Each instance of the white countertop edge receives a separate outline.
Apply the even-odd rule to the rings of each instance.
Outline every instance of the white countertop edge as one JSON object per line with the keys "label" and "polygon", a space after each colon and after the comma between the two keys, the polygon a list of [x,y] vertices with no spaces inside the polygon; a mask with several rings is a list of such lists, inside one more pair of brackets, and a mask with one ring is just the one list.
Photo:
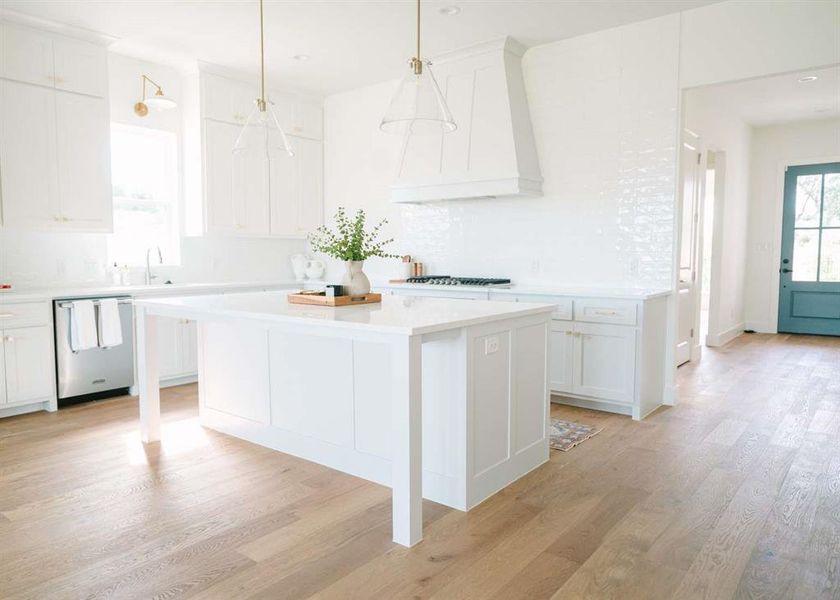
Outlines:
{"label": "white countertop edge", "polygon": [[16,290],[0,292],[0,303],[13,303],[43,301],[67,298],[88,298],[106,296],[129,296],[133,297],[158,296],[189,295],[193,292],[212,290],[230,290],[259,288],[290,289],[301,288],[307,285],[324,285],[323,281],[270,280],[264,281],[192,283],[118,286],[62,286]]}
{"label": "white countertop edge", "polygon": [[[302,324],[332,328],[356,330],[406,336],[422,335],[468,327],[481,324],[542,314],[549,316],[555,309],[555,305],[526,303],[518,304],[516,310],[507,310],[503,313],[464,318],[444,323],[415,327],[403,327],[312,318],[304,316],[260,313],[229,308],[202,307],[175,305],[160,297],[160,299],[135,299],[135,307],[151,309],[151,314],[174,318],[191,318],[195,320],[203,316],[231,320],[246,320],[264,323],[277,323]],[[339,310],[351,310],[355,307],[340,307]],[[185,299],[192,296],[180,296]]]}
{"label": "white countertop edge", "polygon": [[534,295],[572,297],[646,300],[670,295],[673,291],[666,289],[622,289],[575,287],[564,288],[560,287],[545,287],[520,285],[513,285],[508,288],[492,287],[450,286],[418,284],[383,283],[374,283],[373,288],[377,289],[438,291],[444,293],[490,293],[520,295]]}

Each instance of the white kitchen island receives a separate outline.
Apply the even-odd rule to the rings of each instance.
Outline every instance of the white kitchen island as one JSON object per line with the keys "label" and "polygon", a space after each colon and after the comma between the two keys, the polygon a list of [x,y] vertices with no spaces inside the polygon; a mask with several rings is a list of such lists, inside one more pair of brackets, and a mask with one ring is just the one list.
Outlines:
{"label": "white kitchen island", "polygon": [[393,540],[408,547],[422,540],[422,497],[466,511],[548,460],[548,343],[553,305],[385,296],[382,303],[336,308],[288,304],[285,291],[209,296],[136,300],[137,358],[142,440],[149,443],[160,439],[160,414],[156,328],[158,318],[198,320],[199,394],[201,422],[207,427],[391,487],[393,502]]}

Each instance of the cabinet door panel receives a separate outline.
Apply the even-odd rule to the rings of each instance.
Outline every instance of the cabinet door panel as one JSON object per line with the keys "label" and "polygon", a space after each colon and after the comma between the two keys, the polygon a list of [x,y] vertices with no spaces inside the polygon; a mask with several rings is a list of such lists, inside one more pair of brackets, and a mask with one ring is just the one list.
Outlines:
{"label": "cabinet door panel", "polygon": [[269,187],[270,199],[270,229],[272,235],[296,235],[299,227],[299,200],[300,196],[299,179],[300,143],[296,138],[290,140],[296,153],[296,157],[280,157],[272,162],[269,175],[270,179]]}
{"label": "cabinet door panel", "polygon": [[27,29],[4,25],[0,30],[0,36],[2,40],[0,47],[0,76],[18,81],[53,87],[54,83],[53,49],[52,40],[49,36]]}
{"label": "cabinet door panel", "polygon": [[0,171],[2,178],[3,217],[5,224],[17,226],[54,227],[60,221],[56,164],[55,92],[49,89],[10,81],[0,81]]}
{"label": "cabinet door panel", "polygon": [[161,379],[165,379],[177,376],[181,373],[180,362],[179,336],[181,319],[161,318],[157,320],[157,327],[159,366],[159,375]]}
{"label": "cabinet door panel", "polygon": [[208,232],[222,233],[235,231],[237,222],[233,191],[233,159],[232,150],[237,132],[237,127],[229,124],[206,120],[204,125],[205,131],[205,157],[207,220],[206,227]]}
{"label": "cabinet door panel", "polygon": [[552,392],[563,393],[573,393],[574,346],[574,328],[572,323],[560,321],[552,321],[550,343],[550,388]]}
{"label": "cabinet door panel", "polygon": [[293,135],[312,139],[321,140],[323,137],[323,110],[320,104],[308,102],[298,101],[293,106],[292,113],[291,128],[286,132]]}
{"label": "cabinet door panel", "polygon": [[51,327],[47,326],[9,329],[3,330],[6,378],[7,403],[16,403],[39,400],[50,396],[55,391],[53,373],[54,367],[51,340]]}
{"label": "cabinet door panel", "polygon": [[635,359],[635,340],[636,332],[634,328],[618,326],[582,323],[575,323],[574,393],[601,399],[632,403],[634,399]]}
{"label": "cabinet door panel", "polygon": [[295,134],[293,122],[295,106],[294,98],[289,95],[271,92],[268,95],[268,100],[278,120],[280,126],[286,134]]}
{"label": "cabinet door panel", "polygon": [[56,38],[53,45],[55,72],[55,87],[58,89],[100,97],[107,97],[107,56],[105,48],[94,44],[67,38]]}
{"label": "cabinet door panel", "polygon": [[308,234],[323,223],[323,147],[321,142],[305,139],[299,139],[297,145],[299,163],[298,168],[299,190],[299,215],[298,232],[302,234]]}
{"label": "cabinet door panel", "polygon": [[107,102],[103,99],[56,91],[56,128],[58,177],[62,221],[73,229],[107,231],[112,230],[112,202],[110,176],[109,114]]}
{"label": "cabinet door panel", "polygon": [[7,403],[6,384],[5,350],[5,345],[2,340],[2,331],[0,331],[0,405]]}
{"label": "cabinet door panel", "polygon": [[269,170],[270,164],[268,160],[260,157],[244,155],[233,155],[233,200],[236,218],[236,230],[239,235],[267,235],[269,231]]}
{"label": "cabinet door panel", "polygon": [[198,370],[197,345],[197,323],[194,321],[185,320],[181,326],[180,338],[181,346],[181,370],[184,375],[191,375],[196,374]]}

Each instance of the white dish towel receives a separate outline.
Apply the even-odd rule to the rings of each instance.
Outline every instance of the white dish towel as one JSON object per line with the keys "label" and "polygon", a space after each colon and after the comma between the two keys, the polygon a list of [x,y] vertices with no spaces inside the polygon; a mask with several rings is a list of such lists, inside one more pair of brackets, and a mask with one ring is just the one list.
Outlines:
{"label": "white dish towel", "polygon": [[114,298],[100,299],[98,321],[98,338],[99,346],[103,348],[112,347],[120,345],[123,341],[121,330],[121,324],[119,312],[118,300]]}
{"label": "white dish towel", "polygon": [[92,300],[76,300],[71,303],[70,312],[70,343],[72,351],[79,351],[97,347],[97,332],[94,311],[94,305]]}

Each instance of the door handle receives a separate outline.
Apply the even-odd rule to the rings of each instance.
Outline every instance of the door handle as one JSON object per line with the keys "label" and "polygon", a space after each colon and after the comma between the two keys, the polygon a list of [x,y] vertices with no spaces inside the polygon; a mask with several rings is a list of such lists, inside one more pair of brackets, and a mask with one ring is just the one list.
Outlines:
{"label": "door handle", "polygon": [[783,268],[779,271],[782,273],[788,273],[792,272],[792,269],[787,268]]}

